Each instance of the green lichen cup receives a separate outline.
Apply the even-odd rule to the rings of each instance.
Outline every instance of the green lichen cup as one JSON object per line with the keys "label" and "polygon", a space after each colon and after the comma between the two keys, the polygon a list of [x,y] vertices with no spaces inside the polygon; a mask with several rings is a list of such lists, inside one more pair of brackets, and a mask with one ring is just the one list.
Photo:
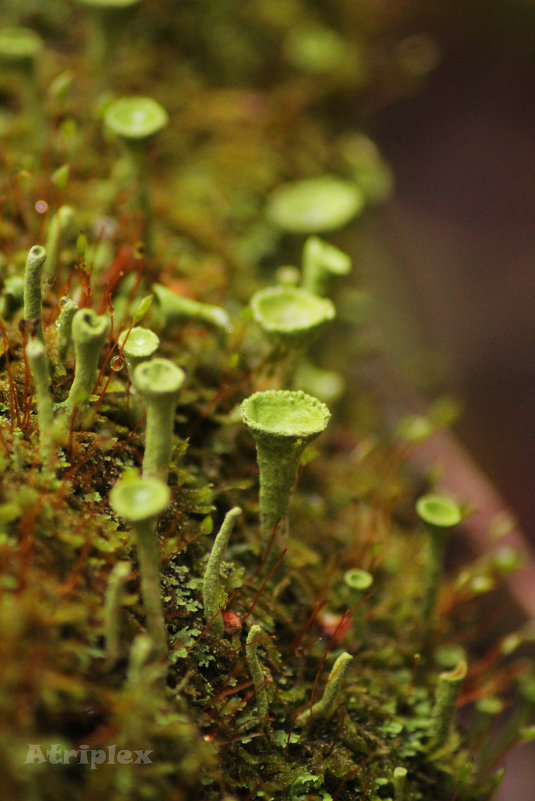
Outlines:
{"label": "green lichen cup", "polygon": [[288,507],[296,481],[301,457],[306,447],[324,431],[330,418],[330,413],[326,405],[314,397],[300,391],[269,390],[253,394],[241,403],[241,413],[243,421],[256,442],[260,487],[260,512],[262,541],[266,546],[277,529],[279,543],[284,544],[288,535]]}
{"label": "green lichen cup", "polygon": [[459,524],[462,520],[462,511],[458,504],[452,499],[446,496],[434,493],[430,493],[420,497],[415,506],[416,513],[425,526],[428,536],[428,572],[426,593],[424,600],[423,617],[425,625],[429,628],[435,611],[442,575],[445,545],[448,532]]}
{"label": "green lichen cup", "polygon": [[103,121],[105,130],[121,142],[126,153],[128,168],[136,186],[135,204],[143,216],[143,238],[150,250],[151,205],[149,197],[150,167],[148,151],[151,143],[159,132],[168,124],[169,118],[166,110],[155,100],[149,97],[137,96],[120,97],[109,104],[104,112]]}
{"label": "green lichen cup", "polygon": [[145,144],[149,141],[167,125],[169,120],[166,110],[155,100],[149,97],[139,96],[130,96],[116,99],[109,104],[104,114],[104,125],[114,135],[127,144]]}
{"label": "green lichen cup", "polygon": [[134,370],[139,364],[152,358],[158,349],[160,342],[159,337],[151,330],[140,326],[136,326],[123,332],[119,335],[118,342],[118,347],[126,362],[130,379],[132,380]]}
{"label": "green lichen cup", "polygon": [[283,344],[290,349],[304,349],[316,338],[325,325],[334,319],[336,314],[334,306],[330,300],[319,297],[303,289],[289,286],[275,286],[258,291],[251,298],[250,305],[254,320],[268,337]]}
{"label": "green lichen cup", "polygon": [[342,228],[361,212],[364,206],[365,198],[363,193],[355,183],[329,175],[321,176],[283,184],[275,189],[268,202],[267,212],[269,220],[282,231],[295,234],[312,234],[329,232]]}

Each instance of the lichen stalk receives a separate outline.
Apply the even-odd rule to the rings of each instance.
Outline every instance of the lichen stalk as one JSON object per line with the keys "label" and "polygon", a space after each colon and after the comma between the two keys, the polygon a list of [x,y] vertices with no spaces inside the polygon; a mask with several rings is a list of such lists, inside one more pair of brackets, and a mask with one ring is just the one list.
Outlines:
{"label": "lichen stalk", "polygon": [[246,642],[246,655],[249,668],[255,689],[256,699],[256,704],[258,716],[261,720],[267,720],[269,708],[266,686],[266,681],[262,667],[259,660],[257,651],[258,645],[263,635],[262,629],[258,624],[254,624],[249,631]]}
{"label": "lichen stalk", "polygon": [[109,329],[110,322],[107,316],[98,316],[90,309],[82,309],[74,314],[72,322],[72,334],[75,356],[75,376],[68,396],[62,407],[69,424],[75,408],[87,402],[93,389],[97,375],[98,362],[102,346]]}
{"label": "lichen stalk", "polygon": [[173,444],[174,415],[179,391],[185,377],[183,371],[167,359],[156,358],[140,364],[134,371],[133,378],[135,387],[144,397],[147,410],[146,420],[145,447],[142,469],[142,477],[155,478],[167,482]]}
{"label": "lichen stalk", "polygon": [[331,670],[321,699],[311,707],[303,711],[296,719],[296,725],[302,727],[312,718],[317,717],[328,717],[332,714],[338,693],[347,669],[353,658],[351,654],[343,651],[336,660]]}
{"label": "lichen stalk", "polygon": [[35,245],[29,250],[26,261],[24,276],[24,320],[28,323],[35,323],[35,333],[44,344],[44,332],[42,320],[42,296],[41,283],[43,266],[47,256],[45,248],[41,246]]}
{"label": "lichen stalk", "polygon": [[142,596],[146,615],[146,624],[154,642],[156,652],[160,655],[165,655],[167,651],[167,640],[160,586],[160,558],[156,528],[156,524],[154,520],[133,522],[132,527],[135,533],[137,554],[140,567]]}
{"label": "lichen stalk", "polygon": [[42,464],[48,469],[52,469],[54,458],[53,426],[54,422],[53,400],[49,388],[49,369],[48,360],[44,344],[38,339],[31,339],[26,346],[26,356],[35,387],[39,430],[39,447]]}
{"label": "lichen stalk", "polygon": [[72,323],[74,316],[78,310],[78,304],[73,300],[69,298],[62,298],[60,302],[61,310],[56,323],[57,328],[56,337],[56,344],[60,360],[64,362],[67,356],[68,351],[72,341]]}
{"label": "lichen stalk", "polygon": [[456,705],[467,670],[467,662],[462,659],[452,671],[441,672],[435,693],[435,698],[430,727],[432,734],[428,749],[433,752],[439,749],[446,743],[453,724]]}
{"label": "lichen stalk", "polygon": [[220,572],[222,559],[237,518],[242,512],[241,508],[235,507],[226,514],[222,525],[216,537],[212,548],[204,575],[203,590],[203,599],[204,617],[214,635],[222,637],[224,633],[224,626],[220,611],[220,605],[219,601],[221,581]]}
{"label": "lichen stalk", "polygon": [[121,599],[125,585],[132,568],[132,565],[128,562],[121,561],[115,565],[110,575],[107,588],[104,609],[104,632],[106,647],[106,660],[107,666],[111,668],[117,661],[119,654],[120,634],[119,627]]}

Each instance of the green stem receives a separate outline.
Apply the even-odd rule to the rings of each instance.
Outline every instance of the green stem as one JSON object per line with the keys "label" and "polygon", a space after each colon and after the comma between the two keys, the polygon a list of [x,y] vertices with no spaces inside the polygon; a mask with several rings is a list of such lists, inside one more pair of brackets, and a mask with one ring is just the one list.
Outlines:
{"label": "green stem", "polygon": [[37,245],[30,249],[26,261],[24,277],[24,320],[28,323],[36,323],[36,328],[35,333],[44,344],[44,333],[42,319],[42,300],[41,279],[43,266],[47,256],[45,248]]}
{"label": "green stem", "polygon": [[349,653],[343,652],[336,660],[332,668],[327,681],[322,698],[311,707],[307,709],[299,715],[296,721],[296,726],[304,726],[312,717],[329,717],[332,713],[341,684],[348,667],[353,658]]}
{"label": "green stem", "polygon": [[263,636],[263,632],[260,626],[256,624],[251,627],[246,642],[246,655],[248,664],[255,690],[257,702],[257,709],[258,717],[262,720],[267,720],[269,709],[266,687],[266,680],[258,656],[257,650],[259,642]]}
{"label": "green stem", "polygon": [[216,536],[204,575],[203,590],[203,604],[205,620],[214,634],[221,638],[224,634],[224,626],[220,611],[220,605],[219,601],[221,580],[220,573],[222,559],[237,518],[242,511],[239,507],[235,507],[226,514],[220,530]]}
{"label": "green stem", "polygon": [[54,459],[54,450],[53,427],[54,422],[53,401],[49,389],[49,370],[47,354],[43,344],[38,338],[29,341],[26,347],[26,355],[35,387],[37,404],[39,431],[40,455],[42,463],[47,469],[52,470]]}
{"label": "green stem", "polygon": [[147,628],[154,642],[158,654],[164,656],[167,652],[167,638],[160,587],[160,559],[158,543],[154,521],[149,521],[132,523],[136,536],[137,552],[141,575],[141,587],[144,607],[145,607]]}

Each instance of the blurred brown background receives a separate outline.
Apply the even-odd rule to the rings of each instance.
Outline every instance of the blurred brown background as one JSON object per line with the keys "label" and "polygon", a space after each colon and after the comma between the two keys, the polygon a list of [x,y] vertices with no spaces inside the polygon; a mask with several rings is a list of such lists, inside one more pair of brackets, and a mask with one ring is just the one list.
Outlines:
{"label": "blurred brown background", "polygon": [[419,93],[389,106],[375,118],[374,136],[393,165],[397,181],[396,196],[381,222],[397,276],[406,324],[415,327],[425,343],[446,355],[446,381],[465,405],[458,433],[515,510],[523,529],[535,539],[535,3],[520,0],[473,2],[423,3],[414,12],[411,28],[432,35],[441,55],[437,68],[429,75]]}
{"label": "blurred brown background", "polygon": [[[423,3],[414,11],[413,28],[432,35],[442,55],[438,67],[428,76],[420,92],[389,106],[375,117],[374,137],[392,163],[397,181],[396,197],[377,222],[387,256],[382,286],[392,285],[390,335],[393,349],[416,341],[446,358],[442,381],[462,402],[465,410],[456,431],[512,507],[523,529],[535,545],[535,3],[520,0],[460,3]],[[505,783],[497,794],[497,801],[532,801],[535,797],[535,749],[521,746],[508,757]],[[402,328],[409,336],[396,338]]]}

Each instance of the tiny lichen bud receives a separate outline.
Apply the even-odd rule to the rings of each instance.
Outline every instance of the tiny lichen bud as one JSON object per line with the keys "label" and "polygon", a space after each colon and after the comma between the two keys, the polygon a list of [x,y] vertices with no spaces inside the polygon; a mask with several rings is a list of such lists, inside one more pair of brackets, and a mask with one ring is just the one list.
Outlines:
{"label": "tiny lichen bud", "polygon": [[160,324],[164,327],[187,320],[197,320],[226,332],[232,331],[232,326],[227,312],[222,307],[204,303],[178,295],[162,284],[154,284],[152,288],[156,297]]}
{"label": "tiny lichen bud", "polygon": [[65,297],[60,300],[60,305],[61,309],[56,324],[57,329],[56,336],[56,344],[60,360],[64,363],[72,340],[72,323],[74,316],[78,310],[78,304],[72,299]]}
{"label": "tiny lichen bud", "polygon": [[174,415],[179,391],[185,379],[185,373],[169,359],[154,358],[138,365],[133,372],[133,382],[136,389],[145,399],[147,411],[145,442],[145,450],[143,462],[143,476],[161,479],[166,482],[168,477],[172,446]]}
{"label": "tiny lichen bud", "polygon": [[106,663],[109,668],[113,667],[119,656],[119,644],[120,640],[119,633],[120,606],[123,590],[132,569],[130,562],[120,561],[114,567],[109,578],[104,607],[104,619],[103,624],[106,647]]}
{"label": "tiny lichen bud", "polygon": [[45,279],[48,283],[52,283],[55,279],[57,270],[59,249],[61,238],[65,231],[71,227],[74,221],[74,211],[72,207],[65,205],[59,208],[49,221],[46,244],[47,259],[46,264]]}

